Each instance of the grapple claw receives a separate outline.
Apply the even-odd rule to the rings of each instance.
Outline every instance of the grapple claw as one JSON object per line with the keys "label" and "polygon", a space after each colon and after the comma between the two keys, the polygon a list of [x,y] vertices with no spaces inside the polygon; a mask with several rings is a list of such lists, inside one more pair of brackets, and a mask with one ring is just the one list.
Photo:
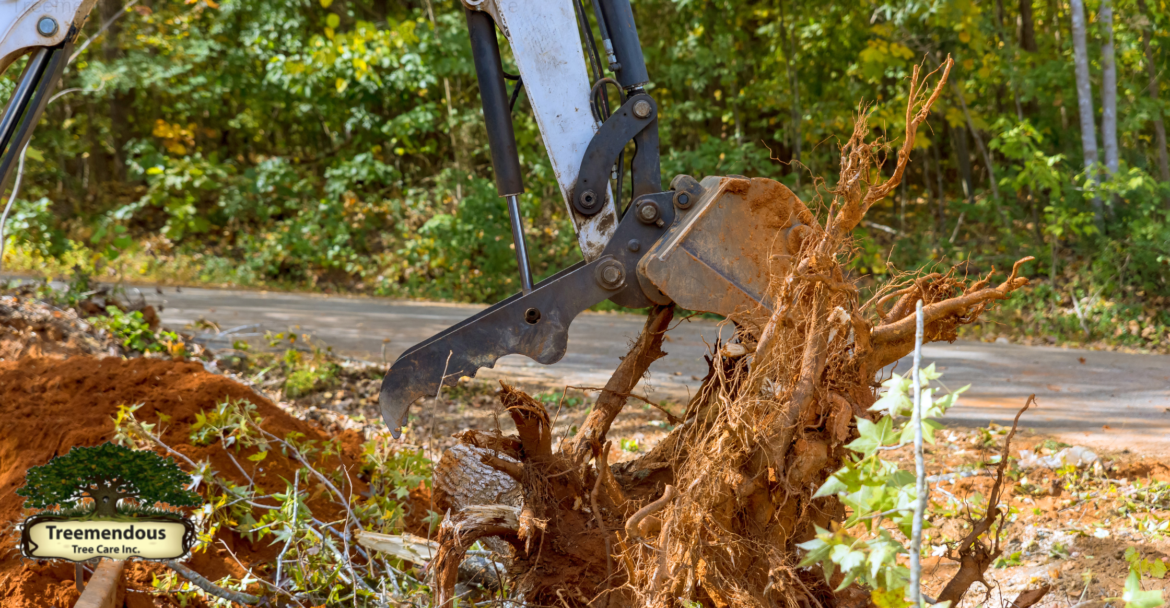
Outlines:
{"label": "grapple claw", "polygon": [[384,377],[379,398],[381,412],[394,437],[399,439],[402,426],[406,424],[410,406],[420,398],[436,395],[442,385],[454,385],[462,376],[474,377],[480,368],[493,367],[499,358],[511,354],[522,354],[542,364],[551,364],[560,360],[566,353],[569,323],[581,312],[613,295],[614,289],[607,289],[595,279],[597,268],[613,259],[606,256],[589,263],[579,263],[536,285],[531,293],[511,297],[413,347],[398,358]]}

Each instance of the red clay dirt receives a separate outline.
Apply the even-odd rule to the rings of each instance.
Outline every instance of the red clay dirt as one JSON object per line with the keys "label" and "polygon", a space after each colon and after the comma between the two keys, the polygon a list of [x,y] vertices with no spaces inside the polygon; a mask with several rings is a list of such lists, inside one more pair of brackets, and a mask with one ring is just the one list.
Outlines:
{"label": "red clay dirt", "polygon": [[[190,425],[196,421],[196,414],[228,399],[246,400],[256,405],[264,429],[282,438],[294,431],[317,441],[329,440],[329,436],[308,422],[297,420],[254,391],[225,377],[206,372],[200,364],[165,360],[74,357],[67,359],[27,358],[12,362],[0,362],[0,524],[5,532],[0,538],[0,608],[65,607],[77,602],[72,564],[27,561],[18,553],[16,525],[27,513],[22,511],[23,499],[14,492],[23,485],[26,471],[68,451],[73,446],[94,446],[114,438],[113,417],[120,405],[143,404],[136,414],[143,422],[157,423],[164,443],[198,463],[209,459],[214,470],[238,484],[247,484],[218,441],[209,446],[193,446],[189,438]],[[297,463],[274,448],[260,464],[245,459],[256,451],[254,447],[235,455],[260,487],[268,491],[281,491],[293,476]],[[229,574],[238,577],[245,573],[219,542],[204,552],[195,554],[187,565],[212,581]],[[254,544],[228,531],[218,535],[241,562],[262,572],[279,550],[262,540]],[[339,435],[344,449],[339,463],[336,457],[313,465],[326,474],[341,465],[352,470],[354,496],[368,491],[365,483],[355,477],[363,439],[353,431]],[[323,486],[310,487],[308,504],[318,518],[328,522],[345,517]],[[125,572],[132,589],[150,590],[151,573],[166,571],[162,565],[134,561]],[[153,606],[168,597],[129,592],[126,606]],[[159,412],[171,418],[159,424]]]}

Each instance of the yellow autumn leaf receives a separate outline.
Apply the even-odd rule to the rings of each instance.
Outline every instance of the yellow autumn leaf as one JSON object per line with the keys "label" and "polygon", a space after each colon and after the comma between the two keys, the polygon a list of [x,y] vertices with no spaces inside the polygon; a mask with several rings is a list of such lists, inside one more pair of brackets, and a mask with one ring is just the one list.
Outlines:
{"label": "yellow autumn leaf", "polygon": [[910,59],[914,57],[914,52],[904,45],[897,43],[891,43],[889,46],[889,52],[890,54],[903,59]]}
{"label": "yellow autumn leaf", "polygon": [[966,31],[961,31],[958,36],[959,40],[965,44],[970,42],[972,36]]}
{"label": "yellow autumn leaf", "polygon": [[348,87],[348,81],[342,78],[338,78],[336,81],[336,88],[339,93],[343,93]]}
{"label": "yellow autumn leaf", "polygon": [[333,0],[319,0],[320,2],[321,7],[327,9],[331,6]]}

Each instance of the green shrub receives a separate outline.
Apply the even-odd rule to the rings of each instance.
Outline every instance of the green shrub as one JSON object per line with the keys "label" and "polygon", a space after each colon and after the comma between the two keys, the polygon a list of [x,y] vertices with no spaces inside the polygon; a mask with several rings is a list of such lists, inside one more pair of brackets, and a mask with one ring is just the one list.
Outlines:
{"label": "green shrub", "polygon": [[175,332],[165,331],[156,332],[151,329],[140,311],[125,312],[115,306],[110,305],[106,307],[107,317],[92,317],[87,320],[96,327],[108,331],[123,347],[136,352],[165,352],[181,346],[181,340]]}

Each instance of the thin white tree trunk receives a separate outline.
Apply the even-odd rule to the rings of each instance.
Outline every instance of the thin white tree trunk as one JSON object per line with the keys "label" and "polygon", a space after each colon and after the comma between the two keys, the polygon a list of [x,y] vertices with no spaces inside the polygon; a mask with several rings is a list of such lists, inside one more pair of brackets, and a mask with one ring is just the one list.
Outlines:
{"label": "thin white tree trunk", "polygon": [[[1086,42],[1086,24],[1083,0],[1070,0],[1070,7],[1078,106],[1082,135],[1082,146],[1085,168],[1090,171],[1092,178],[1096,181],[1096,171],[1095,166],[1098,162],[1098,152],[1095,128],[1093,105]],[[1098,198],[1094,198],[1093,204],[1098,220],[1101,219],[1102,204]]]}
{"label": "thin white tree trunk", "polygon": [[916,498],[913,517],[910,554],[911,600],[915,608],[923,607],[921,583],[921,550],[925,508],[928,503],[928,486],[925,474],[922,419],[921,361],[924,330],[923,304],[920,298],[916,304],[916,332],[912,374],[914,395],[913,402],[912,424],[914,429],[914,447],[916,474]]}
{"label": "thin white tree trunk", "polygon": [[1119,170],[1119,156],[1117,132],[1117,78],[1114,42],[1112,0],[1102,0],[1099,15],[1099,20],[1105,35],[1105,41],[1102,47],[1102,60],[1103,72],[1102,95],[1103,105],[1102,134],[1106,169],[1111,175]]}
{"label": "thin white tree trunk", "polygon": [[1155,112],[1153,120],[1155,131],[1155,143],[1157,150],[1160,177],[1162,181],[1170,181],[1170,161],[1167,150],[1167,140],[1163,118],[1162,108],[1159,97],[1159,87],[1157,71],[1153,52],[1150,47],[1152,22],[1150,12],[1144,0],[1138,0],[1137,4],[1142,13],[1150,22],[1143,28],[1142,39],[1148,77],[1148,92],[1155,105]]}

